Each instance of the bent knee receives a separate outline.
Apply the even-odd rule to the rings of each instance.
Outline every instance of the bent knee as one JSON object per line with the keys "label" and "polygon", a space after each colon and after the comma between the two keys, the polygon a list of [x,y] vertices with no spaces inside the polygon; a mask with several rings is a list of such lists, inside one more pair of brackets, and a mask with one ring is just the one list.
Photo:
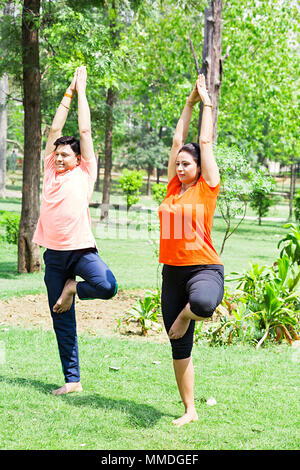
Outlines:
{"label": "bent knee", "polygon": [[95,287],[99,290],[99,297],[105,300],[107,300],[115,296],[117,292],[118,288],[118,286],[116,280],[112,280],[114,281],[106,282],[103,286],[103,284]]}
{"label": "bent knee", "polygon": [[216,304],[209,298],[202,297],[204,298],[199,298],[194,300],[190,300],[190,308],[192,312],[199,317],[210,318],[213,314],[215,310],[216,306]]}

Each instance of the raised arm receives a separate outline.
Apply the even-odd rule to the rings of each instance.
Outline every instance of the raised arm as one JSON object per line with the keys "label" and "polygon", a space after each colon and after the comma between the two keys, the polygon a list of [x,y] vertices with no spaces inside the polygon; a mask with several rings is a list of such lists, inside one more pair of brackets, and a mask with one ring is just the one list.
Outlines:
{"label": "raised arm", "polygon": [[187,100],[179,120],[177,124],[173,138],[173,142],[170,154],[168,166],[168,182],[176,175],[176,158],[179,150],[184,144],[187,137],[190,123],[192,115],[193,108],[196,103],[200,101],[200,97],[197,90],[196,84]]}
{"label": "raised arm", "polygon": [[203,104],[203,109],[199,143],[201,155],[201,174],[209,186],[215,187],[220,181],[219,171],[213,152],[213,130],[212,109],[212,105],[206,87],[205,78],[203,74],[200,74],[196,82],[197,90]]}
{"label": "raised arm", "polygon": [[75,72],[72,82],[65,92],[63,97],[58,107],[50,129],[45,149],[45,156],[47,156],[55,150],[54,142],[62,135],[62,130],[66,121],[68,114],[69,109],[71,105],[72,99],[75,92],[76,82],[76,74]]}
{"label": "raised arm", "polygon": [[81,155],[83,159],[88,160],[95,158],[94,150],[93,146],[91,130],[91,122],[90,111],[86,95],[86,84],[87,76],[86,67],[82,66],[77,69],[76,89],[78,96],[78,124],[79,128],[80,140]]}

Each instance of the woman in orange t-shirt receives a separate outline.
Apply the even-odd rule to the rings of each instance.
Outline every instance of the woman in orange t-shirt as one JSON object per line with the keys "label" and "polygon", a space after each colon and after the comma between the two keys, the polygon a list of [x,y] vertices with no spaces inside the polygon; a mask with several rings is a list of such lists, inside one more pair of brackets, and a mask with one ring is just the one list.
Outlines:
{"label": "woman in orange t-shirt", "polygon": [[[212,143],[213,126],[212,121],[212,107],[203,75],[199,75],[195,86],[186,103],[176,128],[168,166],[168,184],[166,197],[159,208],[160,225],[161,229],[160,240],[160,262],[164,264],[163,268],[162,299],[162,311],[165,327],[171,341],[174,370],[179,391],[185,407],[185,414],[173,422],[177,427],[198,419],[194,401],[194,371],[191,355],[195,322],[211,317],[215,309],[222,300],[224,292],[224,267],[213,245],[210,235],[213,223],[213,218],[220,187],[219,171],[213,154]],[[203,104],[203,110],[200,137],[200,147],[197,143],[184,144],[188,131],[194,105],[201,100]]]}

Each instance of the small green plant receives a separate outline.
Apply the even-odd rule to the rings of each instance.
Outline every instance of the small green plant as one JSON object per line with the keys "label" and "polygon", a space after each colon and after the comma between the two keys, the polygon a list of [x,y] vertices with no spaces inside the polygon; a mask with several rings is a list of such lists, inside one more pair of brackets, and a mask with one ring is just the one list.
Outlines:
{"label": "small green plant", "polygon": [[294,199],[294,204],[295,212],[294,210],[295,216],[295,218],[299,225],[300,223],[300,189],[298,189],[295,194]]}
{"label": "small green plant", "polygon": [[5,236],[6,240],[9,244],[13,244],[17,245],[18,241],[18,237],[20,220],[20,215],[9,212],[4,212],[0,217],[0,222],[5,228]]}
{"label": "small green plant", "polygon": [[292,224],[287,224],[282,227],[290,228],[290,232],[282,239],[278,242],[278,249],[283,243],[283,246],[280,255],[281,256],[286,253],[290,260],[292,264],[296,264],[300,265],[300,230],[298,225]]}
{"label": "small green plant", "polygon": [[160,314],[160,298],[159,293],[147,292],[143,299],[139,298],[136,303],[126,314],[119,322],[119,327],[124,320],[127,324],[131,321],[137,321],[141,327],[142,335],[147,335],[149,329],[161,330],[161,326],[158,321],[158,317]]}
{"label": "small green plant", "polygon": [[143,181],[143,173],[140,171],[136,171],[132,170],[124,169],[122,175],[119,179],[120,186],[126,197],[127,207],[128,212],[131,206],[139,201],[140,192],[139,190],[142,185]]}
{"label": "small green plant", "polygon": [[268,338],[279,341],[284,337],[290,345],[294,339],[299,339],[300,319],[300,291],[298,287],[300,280],[300,261],[299,250],[300,236],[298,227],[292,224],[284,225],[291,229],[284,238],[278,243],[278,247],[283,246],[279,256],[272,266],[261,266],[257,263],[253,263],[246,273],[232,280],[238,281],[233,298],[226,290],[222,304],[228,310],[220,318],[217,327],[206,332],[206,338],[211,345],[222,344],[230,344],[234,342],[247,342],[256,344],[257,349],[261,347]]}
{"label": "small green plant", "polygon": [[167,185],[162,183],[155,183],[157,184],[153,184],[151,190],[154,201],[157,202],[158,205],[160,205],[166,196],[167,190]]}

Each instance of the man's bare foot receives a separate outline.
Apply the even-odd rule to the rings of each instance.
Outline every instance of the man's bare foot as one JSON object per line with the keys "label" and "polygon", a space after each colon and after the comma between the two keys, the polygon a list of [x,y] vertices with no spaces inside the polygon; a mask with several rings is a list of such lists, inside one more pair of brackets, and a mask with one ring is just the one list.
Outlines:
{"label": "man's bare foot", "polygon": [[73,392],[80,392],[83,390],[80,382],[69,382],[71,383],[67,383],[58,389],[51,392],[56,396],[61,395],[67,394]]}
{"label": "man's bare foot", "polygon": [[73,295],[76,294],[76,289],[77,283],[76,281],[72,279],[68,279],[66,282],[62,292],[56,303],[53,308],[53,312],[58,313],[62,313],[70,309],[72,305],[73,301]]}
{"label": "man's bare foot", "polygon": [[196,410],[191,410],[193,411],[188,411],[181,417],[177,419],[172,422],[176,427],[180,427],[191,422],[197,421],[198,420],[198,416]]}
{"label": "man's bare foot", "polygon": [[174,340],[183,337],[187,330],[189,326],[191,319],[187,316],[186,315],[186,310],[184,309],[178,316],[172,325],[170,329],[168,334],[169,338]]}

